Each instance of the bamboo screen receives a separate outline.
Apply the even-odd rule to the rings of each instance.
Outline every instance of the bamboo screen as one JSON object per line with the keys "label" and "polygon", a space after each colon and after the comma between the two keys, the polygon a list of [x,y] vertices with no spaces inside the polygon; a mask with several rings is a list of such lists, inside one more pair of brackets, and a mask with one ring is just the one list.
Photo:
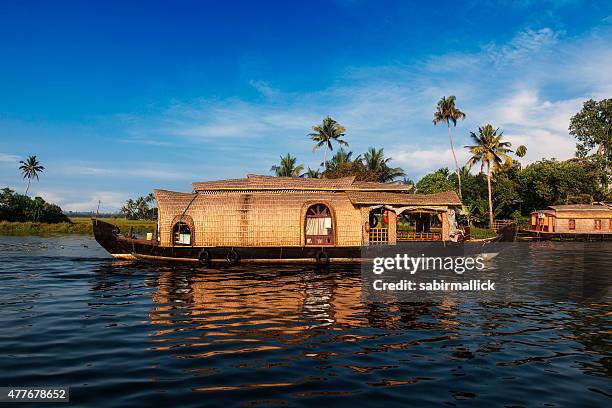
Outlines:
{"label": "bamboo screen", "polygon": [[345,246],[362,245],[361,212],[354,206],[343,192],[218,192],[200,192],[194,200],[194,194],[178,193],[156,190],[156,196],[159,208],[160,239],[163,246],[172,245],[171,238],[172,222],[183,214],[192,217],[194,224],[192,233],[194,246],[304,246],[304,225],[306,211],[310,205],[321,203],[327,205],[332,211],[336,244]]}

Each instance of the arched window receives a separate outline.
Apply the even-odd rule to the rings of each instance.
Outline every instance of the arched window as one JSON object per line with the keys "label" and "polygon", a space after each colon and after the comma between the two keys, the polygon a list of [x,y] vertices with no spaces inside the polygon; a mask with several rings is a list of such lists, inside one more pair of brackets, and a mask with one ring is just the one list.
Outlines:
{"label": "arched window", "polygon": [[316,204],[309,207],[306,213],[305,232],[305,245],[334,245],[335,243],[333,224],[332,215],[330,210],[325,204]]}
{"label": "arched window", "polygon": [[173,229],[173,244],[177,246],[183,245],[188,246],[192,245],[192,232],[190,226],[185,222],[180,220],[174,224]]}

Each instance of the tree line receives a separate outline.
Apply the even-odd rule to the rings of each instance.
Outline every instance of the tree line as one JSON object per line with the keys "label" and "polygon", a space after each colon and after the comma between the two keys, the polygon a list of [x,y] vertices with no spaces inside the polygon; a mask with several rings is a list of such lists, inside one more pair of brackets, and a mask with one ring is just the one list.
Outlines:
{"label": "tree line", "polygon": [[7,187],[0,190],[0,221],[19,222],[25,222],[29,221],[34,222],[51,223],[68,222],[70,221],[59,206],[54,204],[48,203],[40,197],[31,198],[24,194],[20,194]]}
{"label": "tree line", "polygon": [[153,220],[157,218],[157,208],[155,205],[155,198],[152,192],[147,195],[139,197],[135,199],[128,199],[122,207],[120,212],[126,219],[137,220]]}
{"label": "tree line", "polygon": [[[356,180],[406,183],[414,186],[413,192],[426,194],[444,191],[456,191],[464,204],[462,214],[472,223],[492,226],[495,218],[518,219],[527,215],[532,211],[556,204],[587,203],[610,200],[610,180],[612,165],[612,98],[600,101],[588,100],[583,104],[583,108],[570,119],[569,133],[577,139],[576,157],[565,161],[545,159],[523,167],[519,160],[527,154],[527,148],[521,145],[512,151],[512,143],[504,138],[503,131],[488,123],[481,126],[474,132],[470,132],[471,145],[464,146],[471,154],[464,166],[458,163],[452,131],[460,120],[465,119],[466,114],[456,107],[455,95],[441,98],[434,113],[433,124],[446,123],[448,138],[455,168],[453,173],[446,167],[425,175],[416,183],[407,178],[403,168],[391,166],[391,157],[386,156],[382,148],[370,147],[366,153],[356,155],[347,149],[346,128],[328,116],[319,124],[313,126],[308,136],[314,143],[313,151],[323,149],[323,161],[317,169],[306,168],[289,153],[280,157],[280,163],[271,167],[271,172],[278,176],[320,178],[334,178],[355,176]],[[328,154],[333,151],[335,145],[340,147],[328,161]]]}
{"label": "tree line", "polygon": [[25,160],[20,161],[19,169],[22,173],[23,179],[27,181],[26,189],[24,194],[20,194],[7,187],[0,190],[0,221],[19,222],[34,222],[51,223],[70,222],[69,218],[64,214],[59,206],[54,204],[48,203],[40,197],[36,197],[32,198],[28,196],[29,189],[33,180],[39,180],[39,174],[43,172],[44,168],[35,156],[30,156]]}

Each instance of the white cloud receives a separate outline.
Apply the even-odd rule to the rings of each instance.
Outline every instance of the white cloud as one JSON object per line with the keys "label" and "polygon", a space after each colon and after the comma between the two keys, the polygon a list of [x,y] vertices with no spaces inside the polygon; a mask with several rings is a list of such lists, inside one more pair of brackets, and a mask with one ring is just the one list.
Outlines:
{"label": "white cloud", "polygon": [[38,196],[43,198],[46,202],[56,204],[62,202],[62,195],[54,191],[48,190],[43,190],[35,187],[30,189],[29,196]]}
{"label": "white cloud", "polygon": [[513,147],[515,148],[521,145],[527,146],[528,150],[527,154],[524,159],[519,159],[524,163],[529,163],[538,161],[544,158],[549,158],[566,159],[574,155],[575,149],[575,143],[573,139],[542,129],[530,130],[528,134],[524,133],[509,133],[505,134],[506,138],[513,141]]}
{"label": "white cloud", "polygon": [[56,189],[34,185],[30,190],[30,197],[38,196],[42,197],[47,202],[59,205],[65,211],[72,211],[81,212],[96,211],[98,204],[100,200],[100,212],[117,212],[130,195],[128,192],[114,191],[85,191],[81,189],[60,188]]}
{"label": "white cloud", "polygon": [[536,30],[529,29],[520,32],[508,43],[501,46],[494,44],[487,45],[484,49],[489,58],[496,64],[511,64],[529,59],[532,55],[550,50],[551,47],[557,43],[559,38],[563,33],[555,31],[547,27]]}
{"label": "white cloud", "polygon": [[268,98],[272,98],[280,96],[281,92],[279,90],[272,87],[265,81],[259,80],[252,80],[248,83],[255,89],[263,96]]}
{"label": "white cloud", "polygon": [[11,154],[3,153],[0,152],[0,162],[11,163],[17,163],[21,160],[19,156]]}
{"label": "white cloud", "polygon": [[105,191],[98,192],[87,194],[84,200],[81,196],[79,201],[68,201],[62,202],[62,209],[65,211],[73,211],[77,212],[82,211],[84,212],[89,211],[95,212],[98,208],[98,204],[100,201],[100,212],[115,212],[119,210],[125,201],[128,195],[120,192]]}
{"label": "white cloud", "polygon": [[59,173],[90,176],[111,177],[134,178],[139,178],[149,180],[182,180],[188,178],[186,174],[177,170],[146,166],[147,167],[137,167],[123,168],[95,167],[76,165],[62,165],[54,169]]}
{"label": "white cloud", "polygon": [[[451,148],[442,147],[422,149],[423,148],[406,146],[401,148],[394,152],[392,156],[395,162],[407,171],[411,173],[421,174],[437,170],[442,167],[447,167],[453,172],[455,168]],[[457,159],[461,167],[468,159],[468,152],[464,149],[459,149],[455,148]]]}

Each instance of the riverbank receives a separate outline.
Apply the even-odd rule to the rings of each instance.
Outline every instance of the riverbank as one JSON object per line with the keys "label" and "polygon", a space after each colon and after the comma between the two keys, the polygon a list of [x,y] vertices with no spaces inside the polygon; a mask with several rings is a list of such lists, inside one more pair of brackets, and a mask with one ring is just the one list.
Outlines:
{"label": "riverbank", "polygon": [[491,238],[496,236],[496,232],[494,230],[487,228],[481,228],[473,226],[470,229],[470,235],[472,239],[484,239]]}
{"label": "riverbank", "polygon": [[[70,219],[71,222],[67,222],[52,224],[29,222],[8,222],[4,221],[0,222],[0,235],[33,235],[56,234],[93,234],[91,219],[86,217],[75,217]],[[135,220],[130,220],[119,218],[100,218],[100,220],[108,222],[118,226],[122,232],[128,232],[132,227],[135,234],[145,234],[148,232],[154,232],[155,221]]]}

